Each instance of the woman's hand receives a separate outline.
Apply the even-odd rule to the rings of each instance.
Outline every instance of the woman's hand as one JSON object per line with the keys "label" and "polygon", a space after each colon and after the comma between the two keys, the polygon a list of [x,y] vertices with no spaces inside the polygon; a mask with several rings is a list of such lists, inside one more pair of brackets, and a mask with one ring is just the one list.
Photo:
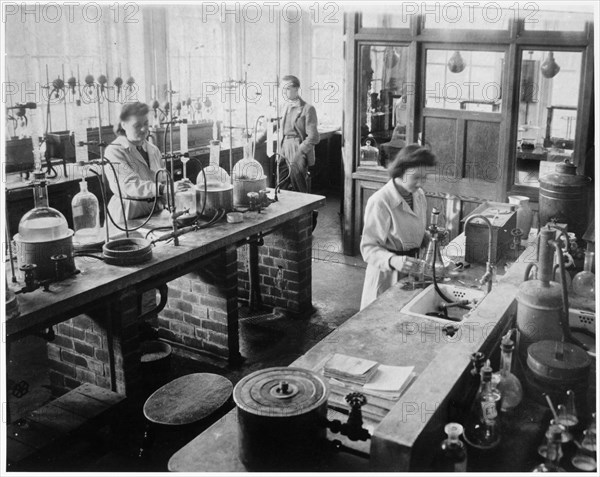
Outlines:
{"label": "woman's hand", "polygon": [[188,190],[192,188],[194,186],[193,185],[190,180],[186,178],[176,182],[176,192],[183,192]]}
{"label": "woman's hand", "polygon": [[423,260],[414,258],[407,256],[395,256],[390,259],[390,266],[401,273],[419,276],[425,272],[426,262]]}

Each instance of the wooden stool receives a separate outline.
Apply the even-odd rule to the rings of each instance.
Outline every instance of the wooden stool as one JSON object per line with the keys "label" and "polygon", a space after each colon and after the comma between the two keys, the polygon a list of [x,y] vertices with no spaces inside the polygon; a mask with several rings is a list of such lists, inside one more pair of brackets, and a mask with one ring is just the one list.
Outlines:
{"label": "wooden stool", "polygon": [[139,457],[143,457],[154,441],[153,429],[156,425],[173,426],[181,426],[194,423],[209,416],[225,404],[232,394],[233,384],[226,378],[219,375],[207,373],[195,373],[178,378],[161,387],[146,400],[143,410],[147,423],[142,446],[139,453]]}

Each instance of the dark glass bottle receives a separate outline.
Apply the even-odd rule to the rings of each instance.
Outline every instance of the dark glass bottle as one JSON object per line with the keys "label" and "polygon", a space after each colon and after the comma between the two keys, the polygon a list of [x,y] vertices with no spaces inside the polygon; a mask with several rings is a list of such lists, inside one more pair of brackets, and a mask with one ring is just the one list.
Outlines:
{"label": "dark glass bottle", "polygon": [[448,437],[442,443],[434,463],[434,469],[438,472],[467,472],[467,453],[465,444],[460,440],[460,436],[463,432],[463,426],[457,423],[448,423],[444,429]]}

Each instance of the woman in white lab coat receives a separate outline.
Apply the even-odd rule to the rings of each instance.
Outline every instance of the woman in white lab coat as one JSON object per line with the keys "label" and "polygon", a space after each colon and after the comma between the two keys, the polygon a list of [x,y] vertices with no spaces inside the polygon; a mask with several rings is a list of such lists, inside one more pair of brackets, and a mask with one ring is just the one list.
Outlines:
{"label": "woman in white lab coat", "polygon": [[147,141],[149,129],[148,106],[143,103],[138,102],[124,104],[118,122],[115,128],[117,138],[106,147],[104,155],[107,160],[113,163],[117,176],[115,176],[110,166],[105,166],[105,172],[113,195],[108,203],[108,210],[113,219],[120,224],[124,223],[117,185],[117,180],[120,187],[124,202],[126,220],[148,216],[152,211],[155,196],[159,197],[158,206],[161,210],[165,178],[163,174],[159,177],[158,189],[155,183],[155,172],[162,167],[162,158],[160,150],[155,146]]}
{"label": "woman in white lab coat", "polygon": [[402,277],[412,272],[418,273],[424,269],[425,262],[416,258],[425,236],[427,208],[426,198],[422,188],[430,171],[436,163],[436,156],[427,148],[412,143],[402,149],[388,167],[388,171],[391,178],[384,186],[368,199],[364,216],[364,227],[360,247],[361,253],[367,265],[361,303],[362,310]]}

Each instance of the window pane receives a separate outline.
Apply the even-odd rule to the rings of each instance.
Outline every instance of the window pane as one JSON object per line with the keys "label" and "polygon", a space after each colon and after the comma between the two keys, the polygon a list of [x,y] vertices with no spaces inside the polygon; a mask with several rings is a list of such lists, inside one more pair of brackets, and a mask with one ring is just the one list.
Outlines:
{"label": "window pane", "polygon": [[573,6],[565,5],[561,12],[561,6],[554,4],[544,11],[529,11],[523,15],[525,29],[535,31],[583,31],[585,26],[585,21],[593,22],[593,9],[588,12],[584,12],[564,11],[564,9],[573,10]]}
{"label": "window pane", "polygon": [[451,2],[444,3],[438,2],[428,4],[422,3],[420,5],[421,13],[424,19],[424,29],[458,29],[495,30],[507,30],[510,19],[515,18],[516,12],[510,9],[506,9],[500,8],[498,3],[492,2],[486,3],[483,8],[477,7],[466,2],[465,3]]}
{"label": "window pane", "polygon": [[524,51],[522,55],[522,66],[520,82],[518,133],[516,148],[516,167],[515,184],[539,187],[539,175],[554,169],[552,163],[571,157],[574,145],[582,57],[580,52]]}
{"label": "window pane", "polygon": [[502,70],[504,58],[504,52],[477,51],[427,50],[425,101],[425,107],[486,112],[501,112],[501,98]]}

